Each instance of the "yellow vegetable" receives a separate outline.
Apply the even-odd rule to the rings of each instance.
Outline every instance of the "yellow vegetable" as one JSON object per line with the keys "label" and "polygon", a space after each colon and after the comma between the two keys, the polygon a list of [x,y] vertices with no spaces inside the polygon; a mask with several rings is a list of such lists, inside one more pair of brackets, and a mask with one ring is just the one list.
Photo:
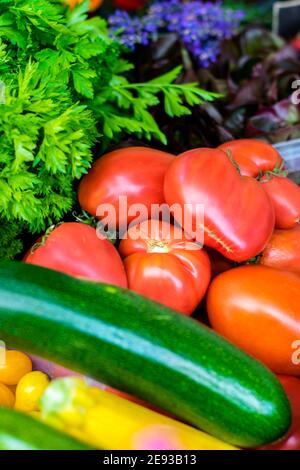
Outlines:
{"label": "yellow vegetable", "polygon": [[0,366],[0,381],[6,385],[16,385],[25,374],[29,373],[32,369],[32,363],[29,357],[23,353],[18,351],[11,350],[7,350],[5,356],[5,364]]}
{"label": "yellow vegetable", "polygon": [[49,378],[44,372],[35,371],[27,374],[21,379],[17,386],[16,391],[16,401],[15,408],[21,411],[30,412],[39,411],[39,402],[44,392],[49,384]]}
{"label": "yellow vegetable", "polygon": [[198,430],[108,392],[90,386],[82,380],[77,378],[66,378],[53,381],[47,389],[41,400],[42,419],[94,447],[111,450],[234,450],[234,447]]}
{"label": "yellow vegetable", "polygon": [[14,406],[15,398],[11,390],[5,385],[1,383],[0,384],[0,406],[8,407],[12,408]]}

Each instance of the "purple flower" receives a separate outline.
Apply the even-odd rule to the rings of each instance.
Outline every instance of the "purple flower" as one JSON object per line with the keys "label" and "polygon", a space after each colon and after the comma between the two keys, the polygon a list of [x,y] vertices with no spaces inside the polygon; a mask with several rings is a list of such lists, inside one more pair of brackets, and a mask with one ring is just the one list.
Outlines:
{"label": "purple flower", "polygon": [[207,67],[216,61],[220,52],[220,46],[222,41],[233,36],[244,16],[243,12],[235,11],[222,7],[221,1],[216,2],[195,0],[186,2],[179,0],[157,0],[152,3],[143,17],[131,16],[125,11],[116,11],[109,19],[110,31],[118,40],[128,48],[132,50],[138,45],[147,45],[151,42],[156,40],[159,34],[163,32],[172,32],[177,34],[179,38],[195,59],[200,67]]}

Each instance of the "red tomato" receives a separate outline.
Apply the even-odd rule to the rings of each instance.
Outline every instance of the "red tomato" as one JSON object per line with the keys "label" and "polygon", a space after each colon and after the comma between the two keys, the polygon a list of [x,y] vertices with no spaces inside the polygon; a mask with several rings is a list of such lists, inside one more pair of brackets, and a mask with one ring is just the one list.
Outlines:
{"label": "red tomato", "polygon": [[114,7],[123,9],[128,10],[134,10],[138,9],[142,7],[146,4],[146,0],[113,0],[113,3]]}
{"label": "red tomato", "polygon": [[260,264],[271,267],[295,272],[300,274],[300,226],[296,226],[295,228],[288,230],[275,230],[275,231],[269,243],[265,249],[260,260]]}
{"label": "red tomato", "polygon": [[260,180],[260,181],[273,204],[275,211],[275,226],[279,229],[290,229],[296,226],[300,221],[300,187],[295,183],[289,179],[283,176],[267,175]]}
{"label": "red tomato", "polygon": [[[101,6],[103,2],[103,0],[90,0],[90,11],[94,11],[95,10]],[[69,8],[73,8],[77,5],[81,3],[82,3],[83,0],[65,0],[65,3],[71,7]]]}
{"label": "red tomato", "polygon": [[148,212],[146,219],[151,218],[151,204],[164,204],[163,182],[166,171],[174,157],[170,154],[148,148],[138,147],[131,147],[118,150],[105,155],[96,162],[90,171],[83,179],[79,188],[79,200],[81,207],[92,215],[96,216],[99,204],[111,204],[115,208],[117,228],[121,225],[127,227],[127,225],[135,219],[136,215],[127,216],[127,214],[121,214],[119,207],[119,196],[127,196],[128,207],[137,204],[144,204]]}
{"label": "red tomato", "polygon": [[125,258],[124,262],[129,284],[129,288],[142,295],[190,316],[204,296],[210,281],[210,263],[207,254],[194,243],[187,242],[181,229],[162,221],[152,220],[143,222],[130,228],[127,234],[127,238],[123,239],[120,245],[120,253]]}
{"label": "red tomato", "polygon": [[218,148],[232,157],[239,167],[242,175],[254,177],[257,177],[261,172],[272,171],[276,168],[279,168],[283,163],[282,158],[275,148],[269,144],[258,140],[246,139],[242,139],[240,140],[236,140],[224,143]]}
{"label": "red tomato", "polygon": [[127,286],[127,280],[126,275],[122,261],[115,247],[107,240],[98,238],[95,228],[82,223],[69,222],[58,226],[49,234],[44,243],[28,252],[24,260],[27,263],[37,265],[57,271],[65,273],[72,276],[115,285],[126,288]]}
{"label": "red tomato", "polygon": [[215,249],[229,259],[239,262],[245,261],[259,254],[264,249],[272,234],[274,227],[274,211],[268,197],[264,192],[259,182],[252,178],[241,176],[222,151],[209,149],[196,149],[185,153],[175,159],[167,171],[165,181],[165,198],[170,207],[175,202],[186,208],[186,212],[192,219],[194,224],[193,231],[200,224],[196,220],[196,208],[199,203],[204,205],[204,236],[205,244]]}
{"label": "red tomato", "polygon": [[208,315],[211,324],[214,329],[234,344],[263,362],[275,372],[281,374],[300,375],[300,365],[298,360],[297,343],[300,339],[300,276],[293,273],[256,265],[239,267],[218,276],[212,283],[208,291],[207,302]]}
{"label": "red tomato", "polygon": [[294,377],[284,376],[278,376],[278,378],[282,384],[288,397],[291,404],[292,410],[292,426],[288,434],[284,439],[277,443],[269,446],[265,446],[264,450],[300,450],[300,380]]}

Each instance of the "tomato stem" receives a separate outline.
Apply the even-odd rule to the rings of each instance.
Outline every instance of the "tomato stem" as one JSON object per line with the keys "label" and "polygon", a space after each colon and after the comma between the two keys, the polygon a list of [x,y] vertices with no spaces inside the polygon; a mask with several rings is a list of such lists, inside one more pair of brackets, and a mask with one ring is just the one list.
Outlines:
{"label": "tomato stem", "polygon": [[32,247],[30,251],[32,255],[39,247],[40,247],[44,246],[48,238],[53,231],[58,227],[63,224],[63,222],[59,222],[61,223],[51,225],[46,231],[44,235],[42,237],[40,241],[35,243]]}
{"label": "tomato stem", "polygon": [[84,224],[92,226],[94,228],[98,227],[97,226],[98,220],[94,217],[87,213],[86,211],[82,210],[81,214],[77,214],[76,212],[71,213],[76,221]]}
{"label": "tomato stem", "polygon": [[252,258],[245,262],[247,263],[244,264],[249,265],[254,265],[259,264],[260,261],[263,255],[262,253]]}
{"label": "tomato stem", "polygon": [[148,252],[157,253],[165,253],[169,252],[167,243],[161,240],[150,240],[152,241],[148,241]]}
{"label": "tomato stem", "polygon": [[284,163],[282,163],[278,166],[277,166],[272,170],[270,170],[264,173],[260,176],[258,178],[259,181],[264,182],[269,181],[275,176],[283,177],[287,177],[288,175],[288,171],[284,169]]}

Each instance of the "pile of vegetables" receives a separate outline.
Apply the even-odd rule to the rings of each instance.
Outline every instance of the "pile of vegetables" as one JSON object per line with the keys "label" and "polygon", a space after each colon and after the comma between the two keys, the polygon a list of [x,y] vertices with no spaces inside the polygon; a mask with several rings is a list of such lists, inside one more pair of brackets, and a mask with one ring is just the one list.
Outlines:
{"label": "pile of vegetables", "polygon": [[4,102],[1,106],[0,121],[0,231],[1,241],[0,258],[10,259],[22,251],[24,233],[37,233],[54,223],[59,222],[64,215],[72,210],[75,197],[73,182],[86,173],[92,161],[93,149],[96,143],[104,149],[112,140],[119,140],[124,132],[136,134],[149,139],[153,137],[165,143],[166,139],[148,109],[157,104],[163,95],[166,112],[171,116],[179,116],[190,112],[188,106],[198,105],[204,100],[212,100],[214,95],[198,88],[195,84],[172,85],[180,72],[179,68],[146,84],[132,82],[126,77],[133,66],[121,57],[121,47],[110,38],[105,21],[99,17],[87,18],[89,2],[85,0],[72,10],[68,9],[61,0],[0,0],[0,79],[4,89]]}
{"label": "pile of vegetables", "polygon": [[5,342],[88,375],[117,389],[135,396],[228,443],[244,447],[252,447],[275,441],[287,431],[290,423],[290,410],[288,401],[276,377],[264,366],[198,322],[127,290],[104,284],[86,282],[35,266],[18,263],[3,262],[0,266],[0,333]]}
{"label": "pile of vegetables", "polygon": [[[43,234],[27,253],[23,262],[0,263],[0,334],[5,343],[90,377],[121,392],[121,399],[109,397],[113,391],[100,392],[75,379],[53,382],[42,397],[42,420],[93,447],[132,448],[131,425],[119,427],[128,431],[106,433],[110,443],[103,437],[104,416],[115,422],[109,407],[120,407],[123,423],[127,421],[126,409],[130,408],[137,420],[132,429],[140,429],[139,417],[158,424],[166,419],[122,400],[142,400],[142,406],[153,406],[214,437],[218,442],[200,433],[179,448],[227,448],[226,445],[242,448],[257,448],[268,445],[297,447],[298,417],[293,392],[299,381],[299,340],[300,326],[298,305],[300,300],[299,253],[300,188],[288,178],[281,155],[270,145],[260,141],[242,140],[228,142],[215,149],[193,149],[176,157],[168,153],[143,147],[129,147],[109,152],[96,161],[81,181],[78,190],[79,202],[86,215],[85,220],[61,223]],[[141,213],[141,204],[151,213],[153,206],[164,204],[170,209],[168,216],[135,220]],[[185,220],[178,218],[176,207],[185,208],[192,229],[201,228],[204,244],[186,231]],[[116,232],[109,232],[111,213],[102,212],[101,207],[114,209]],[[203,220],[197,218],[197,204],[204,204]],[[120,197],[127,198],[128,212],[119,205]],[[80,404],[81,414],[76,410],[77,394],[84,400]],[[281,383],[292,398],[290,405]],[[291,427],[291,405],[295,424]],[[180,425],[173,422],[178,434]]]}

